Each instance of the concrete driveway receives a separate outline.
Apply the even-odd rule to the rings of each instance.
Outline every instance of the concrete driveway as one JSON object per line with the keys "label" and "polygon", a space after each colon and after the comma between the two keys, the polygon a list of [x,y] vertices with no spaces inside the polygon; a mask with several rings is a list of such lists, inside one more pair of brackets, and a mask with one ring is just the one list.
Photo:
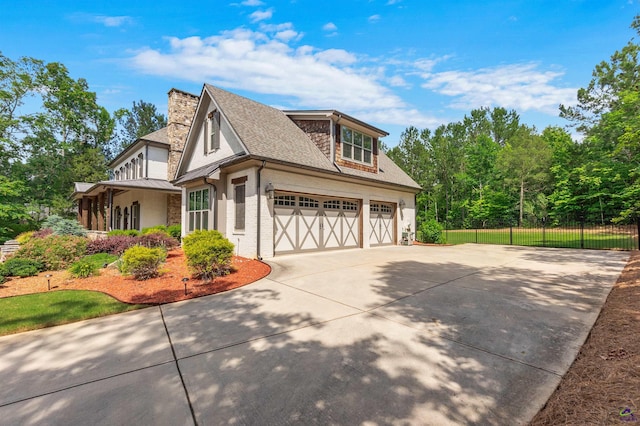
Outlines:
{"label": "concrete driveway", "polygon": [[448,247],[394,247],[281,257],[272,262],[273,272],[268,278],[231,292],[79,323],[0,338],[0,419],[2,424],[112,425],[117,424],[262,424],[526,424],[546,401],[577,354],[628,257],[628,253],[474,245]]}

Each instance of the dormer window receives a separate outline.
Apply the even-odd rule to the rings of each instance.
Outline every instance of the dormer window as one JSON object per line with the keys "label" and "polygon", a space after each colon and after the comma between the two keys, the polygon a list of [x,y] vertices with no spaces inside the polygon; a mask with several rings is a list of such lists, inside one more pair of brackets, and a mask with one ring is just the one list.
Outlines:
{"label": "dormer window", "polygon": [[369,165],[372,165],[373,153],[373,138],[370,136],[343,126],[341,128],[341,154],[343,159],[349,160],[362,163]]}
{"label": "dormer window", "polygon": [[211,152],[218,150],[220,147],[220,112],[217,110],[209,114],[209,122],[208,129],[209,127],[208,144],[208,151]]}

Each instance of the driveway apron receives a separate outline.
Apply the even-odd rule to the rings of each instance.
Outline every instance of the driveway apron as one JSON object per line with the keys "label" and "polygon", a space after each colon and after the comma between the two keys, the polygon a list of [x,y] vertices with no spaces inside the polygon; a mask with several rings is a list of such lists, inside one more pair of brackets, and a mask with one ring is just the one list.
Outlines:
{"label": "driveway apron", "polygon": [[257,283],[222,294],[39,331],[0,338],[0,415],[3,424],[311,424],[526,424],[545,403],[576,356],[627,259],[629,253],[475,245],[445,247],[401,246],[277,257],[271,261],[272,274]]}

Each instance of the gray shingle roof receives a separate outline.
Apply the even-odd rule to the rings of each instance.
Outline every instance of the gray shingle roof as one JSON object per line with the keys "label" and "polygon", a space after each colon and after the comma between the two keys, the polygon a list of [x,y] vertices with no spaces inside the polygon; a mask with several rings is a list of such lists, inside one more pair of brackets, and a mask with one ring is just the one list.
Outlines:
{"label": "gray shingle roof", "polygon": [[[222,113],[248,150],[249,156],[275,160],[293,165],[298,165],[332,173],[345,175],[418,189],[421,187],[383,153],[379,151],[379,174],[343,167],[337,168],[330,159],[324,155],[306,133],[293,122],[285,112],[205,83],[205,89],[217,103]],[[195,169],[178,178],[174,183],[185,182],[187,174],[196,173]],[[206,173],[209,169],[199,168],[198,173]],[[208,172],[214,172],[215,167]]]}
{"label": "gray shingle roof", "polygon": [[165,180],[159,179],[133,179],[131,180],[113,181],[115,180],[102,181],[94,183],[75,182],[74,195],[89,194],[101,186],[117,189],[140,189],[161,191],[174,192],[180,192],[182,189]]}
{"label": "gray shingle roof", "polygon": [[215,162],[198,168],[190,171],[180,176],[180,177],[171,183],[178,185],[187,182],[208,177],[218,169],[222,166],[241,157],[247,154],[242,154],[237,156],[227,158],[221,161]]}
{"label": "gray shingle roof", "polygon": [[168,134],[167,130],[167,126],[163,128],[143,136],[139,138],[139,139],[147,141],[157,142],[167,144],[169,144]]}

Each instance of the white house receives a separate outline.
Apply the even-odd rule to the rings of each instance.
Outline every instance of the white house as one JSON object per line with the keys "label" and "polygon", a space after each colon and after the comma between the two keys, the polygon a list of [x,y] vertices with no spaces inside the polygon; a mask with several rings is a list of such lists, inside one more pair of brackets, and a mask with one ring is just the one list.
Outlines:
{"label": "white house", "polygon": [[184,236],[196,229],[217,229],[235,244],[238,254],[246,257],[269,258],[279,254],[357,248],[399,243],[404,230],[415,230],[415,195],[421,188],[378,148],[379,138],[389,135],[382,130],[335,110],[281,111],[210,85],[204,84],[173,182],[182,189],[182,231]]}
{"label": "white house", "polygon": [[149,226],[179,224],[181,212],[181,189],[170,182],[175,173],[186,137],[199,97],[173,89],[169,93],[169,103],[168,126],[138,139],[126,148],[109,164],[111,180],[94,183],[75,183],[73,197],[78,203],[78,221],[87,229],[97,231],[108,231],[114,229],[132,229],[139,230]]}

